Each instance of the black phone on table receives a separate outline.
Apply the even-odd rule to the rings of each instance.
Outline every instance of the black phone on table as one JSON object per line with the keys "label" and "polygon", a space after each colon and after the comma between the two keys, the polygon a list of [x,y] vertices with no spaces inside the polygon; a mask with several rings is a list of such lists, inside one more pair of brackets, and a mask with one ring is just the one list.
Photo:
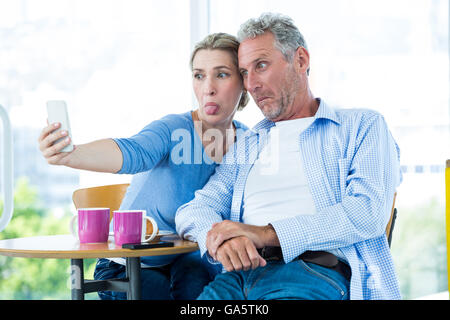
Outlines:
{"label": "black phone on table", "polygon": [[160,241],[159,242],[139,243],[135,243],[123,244],[122,247],[123,248],[136,250],[134,249],[145,249],[156,248],[169,247],[173,247],[174,245],[174,243],[172,242]]}

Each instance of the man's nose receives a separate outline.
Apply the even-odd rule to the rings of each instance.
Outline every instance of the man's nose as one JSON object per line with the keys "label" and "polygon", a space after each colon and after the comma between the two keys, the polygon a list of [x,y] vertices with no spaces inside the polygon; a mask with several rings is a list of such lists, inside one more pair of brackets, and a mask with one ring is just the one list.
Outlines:
{"label": "man's nose", "polygon": [[257,76],[252,72],[248,72],[245,80],[244,83],[245,88],[251,93],[257,92],[256,91],[257,89],[261,87],[260,81],[259,80]]}

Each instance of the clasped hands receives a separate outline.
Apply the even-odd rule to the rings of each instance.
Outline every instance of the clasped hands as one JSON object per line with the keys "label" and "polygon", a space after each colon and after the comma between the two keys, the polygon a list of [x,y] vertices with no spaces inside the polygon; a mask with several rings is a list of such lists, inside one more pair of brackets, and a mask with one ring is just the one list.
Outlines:
{"label": "clasped hands", "polygon": [[271,245],[279,245],[278,239],[272,225],[262,226],[255,226],[227,220],[218,223],[214,223],[211,229],[207,234],[206,245],[208,252],[213,259],[220,262],[227,271],[234,271],[254,269],[265,266],[266,262],[259,254],[257,249]]}

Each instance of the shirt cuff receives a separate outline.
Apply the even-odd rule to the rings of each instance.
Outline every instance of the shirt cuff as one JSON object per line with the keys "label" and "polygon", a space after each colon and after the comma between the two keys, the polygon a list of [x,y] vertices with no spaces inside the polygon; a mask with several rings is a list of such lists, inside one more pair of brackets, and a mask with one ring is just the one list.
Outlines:
{"label": "shirt cuff", "polygon": [[277,235],[280,245],[282,251],[283,257],[285,264],[290,262],[304,252],[307,245],[307,239],[303,234],[301,226],[299,225],[299,221],[294,217],[280,220],[270,223],[274,229]]}
{"label": "shirt cuff", "polygon": [[217,264],[221,263],[217,261],[212,258],[209,254],[206,247],[206,239],[208,231],[206,230],[204,230],[199,233],[197,237],[197,242],[200,250],[200,254],[202,258],[205,254],[209,263],[213,264]]}

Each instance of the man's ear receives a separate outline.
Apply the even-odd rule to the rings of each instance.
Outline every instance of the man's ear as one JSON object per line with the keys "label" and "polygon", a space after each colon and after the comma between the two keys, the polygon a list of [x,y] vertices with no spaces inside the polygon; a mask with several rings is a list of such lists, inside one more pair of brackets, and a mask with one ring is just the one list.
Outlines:
{"label": "man's ear", "polygon": [[309,53],[307,49],[303,47],[299,47],[296,51],[294,57],[294,63],[296,67],[300,73],[307,73],[308,76],[309,74],[310,62],[310,58]]}

